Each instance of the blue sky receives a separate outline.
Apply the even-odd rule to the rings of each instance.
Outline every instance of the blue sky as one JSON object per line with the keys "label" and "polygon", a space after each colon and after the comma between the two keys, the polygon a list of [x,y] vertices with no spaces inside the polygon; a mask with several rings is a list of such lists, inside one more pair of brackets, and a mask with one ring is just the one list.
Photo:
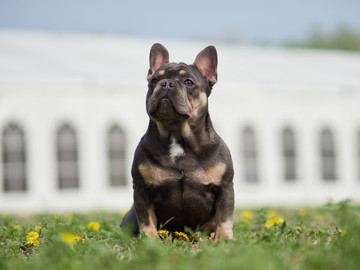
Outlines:
{"label": "blue sky", "polygon": [[245,42],[262,42],[279,43],[291,39],[302,39],[312,27],[317,26],[326,31],[331,31],[340,24],[346,24],[360,30],[360,0],[223,0],[219,1],[209,0],[184,0],[180,1],[160,0],[147,1],[135,0],[57,0],[0,0],[0,28],[18,28],[63,31],[88,32],[172,38],[201,38],[210,40],[227,39],[234,39]]}

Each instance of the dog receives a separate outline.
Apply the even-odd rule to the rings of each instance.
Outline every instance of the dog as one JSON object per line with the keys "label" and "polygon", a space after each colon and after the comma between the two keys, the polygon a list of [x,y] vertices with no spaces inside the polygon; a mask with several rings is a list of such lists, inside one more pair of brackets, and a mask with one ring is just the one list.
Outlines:
{"label": "dog", "polygon": [[135,150],[132,169],[134,203],[121,222],[121,227],[132,226],[134,235],[142,233],[150,237],[156,237],[159,229],[165,229],[171,232],[182,231],[187,227],[193,230],[206,231],[216,239],[220,238],[233,239],[233,220],[234,202],[233,179],[234,173],[231,155],[229,149],[214,129],[208,111],[208,98],[217,79],[217,52],[214,46],[208,46],[198,54],[193,64],[189,65],[182,63],[169,63],[169,53],[163,45],[157,43],[152,46],[149,59],[150,67],[147,75],[148,87],[146,98],[146,108],[149,119],[148,129]]}

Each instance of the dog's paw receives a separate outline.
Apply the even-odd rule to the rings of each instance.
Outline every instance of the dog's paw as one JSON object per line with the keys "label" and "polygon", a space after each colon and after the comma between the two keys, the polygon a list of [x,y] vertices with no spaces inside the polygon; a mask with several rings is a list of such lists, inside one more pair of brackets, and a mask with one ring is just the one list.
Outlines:
{"label": "dog's paw", "polygon": [[152,230],[144,232],[147,237],[154,238],[158,237],[158,234],[156,230]]}
{"label": "dog's paw", "polygon": [[232,219],[228,219],[228,220],[224,222],[219,224],[216,229],[215,235],[215,239],[224,238],[227,240],[232,240],[233,238],[233,229],[232,231],[233,225],[233,221]]}

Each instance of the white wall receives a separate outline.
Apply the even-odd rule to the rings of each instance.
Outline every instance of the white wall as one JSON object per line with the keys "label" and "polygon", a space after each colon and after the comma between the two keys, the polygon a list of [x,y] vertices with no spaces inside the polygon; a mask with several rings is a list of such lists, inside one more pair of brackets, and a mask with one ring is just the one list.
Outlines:
{"label": "white wall", "polygon": [[[138,142],[146,130],[148,121],[144,105],[146,91],[131,85],[82,84],[70,83],[2,83],[0,105],[0,128],[13,121],[19,123],[24,129],[27,144],[28,170],[28,190],[24,192],[5,192],[0,189],[0,212],[19,212],[109,210],[119,210],[128,208],[132,202],[132,192],[130,170],[133,153]],[[356,150],[356,133],[360,128],[360,92],[331,92],[319,90],[308,90],[300,91],[265,89],[236,89],[220,85],[215,87],[210,99],[210,113],[217,131],[223,138],[231,150],[235,167],[235,177],[236,205],[242,207],[256,205],[281,205],[285,206],[323,203],[330,199],[338,200],[349,198],[359,201],[360,180],[357,174],[359,162]],[[71,123],[75,128],[79,139],[80,186],[79,190],[58,190],[57,185],[55,134],[57,127],[65,122]],[[106,157],[106,131],[113,122],[119,124],[126,132],[127,145],[126,152],[128,158],[126,162],[128,187],[111,187],[108,183]],[[339,179],[333,183],[322,181],[320,173],[319,146],[319,134],[322,127],[330,127],[334,132],[337,150]],[[243,176],[244,169],[241,153],[241,129],[249,124],[255,129],[259,150],[259,183],[245,183]],[[293,183],[287,183],[282,177],[281,131],[286,125],[294,129],[297,145],[299,178]]]}
{"label": "white wall", "polygon": [[[145,111],[146,77],[149,49],[154,42],[162,42],[170,51],[170,61],[192,63],[197,53],[209,44],[200,41],[150,40],[113,36],[0,30],[0,137],[5,125],[14,121],[23,128],[26,137],[28,164],[28,190],[24,192],[5,192],[0,187],[0,212],[110,210],[119,210],[131,206],[132,196],[130,169],[135,147],[147,128],[148,119]],[[321,204],[330,198],[337,200],[348,198],[360,201],[360,190],[358,146],[355,140],[360,128],[360,54],[336,51],[302,50],[252,47],[224,44],[215,44],[218,51],[219,65],[218,69],[219,79],[210,98],[210,113],[216,129],[228,145],[232,153],[235,169],[236,204],[240,206],[255,205],[286,205]],[[80,174],[80,190],[58,190],[57,185],[55,131],[63,122],[69,122],[76,128],[79,144]],[[108,186],[106,155],[106,131],[114,122],[126,131],[127,175],[129,185],[123,189]],[[325,182],[321,179],[319,152],[319,132],[324,127],[330,127],[334,133],[337,153],[339,179],[333,183]],[[244,183],[244,171],[241,153],[241,129],[249,124],[255,129],[259,152],[258,164],[260,180],[258,184]],[[281,130],[286,126],[293,127],[297,141],[298,165],[299,178],[293,183],[287,183],[282,179]],[[2,165],[0,161],[0,176],[2,176]]]}

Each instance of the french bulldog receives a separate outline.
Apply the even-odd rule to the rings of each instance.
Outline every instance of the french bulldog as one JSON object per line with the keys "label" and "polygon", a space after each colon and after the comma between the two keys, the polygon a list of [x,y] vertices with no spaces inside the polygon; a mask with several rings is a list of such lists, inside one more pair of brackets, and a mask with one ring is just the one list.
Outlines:
{"label": "french bulldog", "polygon": [[234,171],[230,151],[218,134],[214,130],[208,111],[208,99],[214,85],[217,81],[217,52],[214,46],[208,46],[198,54],[193,64],[189,65],[182,63],[169,63],[169,56],[167,48],[157,43],[152,46],[149,59],[150,67],[147,75],[148,89],[146,100],[146,108],[149,119],[148,129],[138,145],[135,152],[132,166],[133,190],[134,203],[122,220],[121,226],[132,226],[134,234],[141,232],[150,237],[156,237],[160,228],[171,232],[184,230],[184,227],[207,232],[216,238],[225,238],[229,240],[233,238],[233,220],[234,202],[233,179]]}

